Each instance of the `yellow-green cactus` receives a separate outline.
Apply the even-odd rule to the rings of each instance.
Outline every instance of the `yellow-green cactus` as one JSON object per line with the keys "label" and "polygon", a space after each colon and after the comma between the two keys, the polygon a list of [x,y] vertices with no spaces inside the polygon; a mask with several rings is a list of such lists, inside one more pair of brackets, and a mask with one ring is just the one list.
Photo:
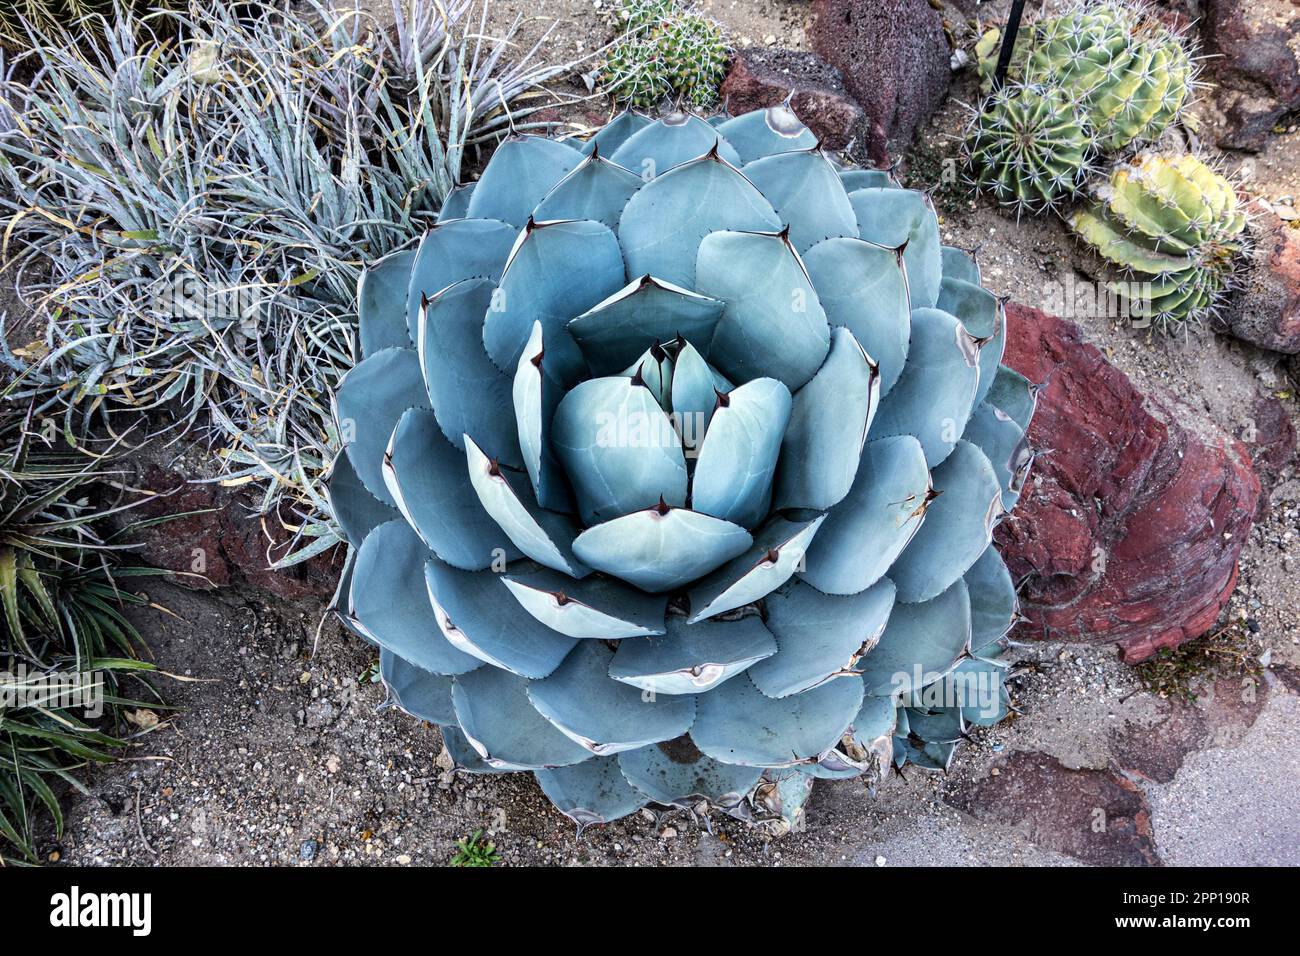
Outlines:
{"label": "yellow-green cactus", "polygon": [[1003,205],[1015,208],[1017,212],[1032,212],[1053,208],[1061,201],[1074,197],[1079,191],[1094,144],[1092,131],[1082,122],[1064,94],[1048,87],[1008,84],[986,99],[968,127],[966,146],[968,165],[976,186],[989,192]]}
{"label": "yellow-green cactus", "polygon": [[1129,301],[1131,315],[1148,319],[1163,330],[1199,326],[1214,314],[1230,284],[1235,264],[1243,249],[1246,218],[1231,183],[1194,156],[1147,153],[1115,169],[1095,204],[1077,212],[1070,223],[1076,232],[1107,261],[1124,270],[1131,281],[1111,283],[1112,290]]}
{"label": "yellow-green cactus", "polygon": [[[1009,78],[1057,88],[1077,102],[1085,121],[1097,130],[1102,149],[1116,151],[1133,143],[1153,141],[1176,120],[1190,100],[1194,88],[1195,64],[1180,36],[1138,6],[1113,0],[1104,3],[1082,2],[1068,12],[1038,20],[1023,31],[1017,39],[1009,71]],[[991,88],[1001,43],[1001,31],[991,30],[977,43],[978,68],[985,91]]]}

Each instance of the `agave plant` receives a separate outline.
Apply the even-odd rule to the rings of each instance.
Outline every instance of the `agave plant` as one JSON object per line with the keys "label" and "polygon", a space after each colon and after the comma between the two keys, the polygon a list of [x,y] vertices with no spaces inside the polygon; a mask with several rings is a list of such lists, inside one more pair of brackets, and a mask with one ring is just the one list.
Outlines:
{"label": "agave plant", "polygon": [[1106,261],[1124,272],[1125,280],[1111,283],[1110,289],[1128,303],[1130,315],[1152,321],[1161,331],[1197,329],[1219,312],[1246,245],[1246,216],[1232,184],[1196,156],[1147,152],[1116,168],[1100,190],[1097,201],[1076,212],[1070,221],[1074,231]]}
{"label": "agave plant", "polygon": [[381,648],[382,675],[397,705],[438,726],[457,764],[473,772],[531,770],[556,806],[581,824],[613,820],[647,804],[710,805],[796,825],[814,778],[853,776],[894,763],[945,769],[968,724],[994,722],[1006,712],[1002,652],[1017,612],[1014,586],[990,539],[994,525],[1017,500],[1031,457],[1024,437],[1035,389],[999,363],[1006,329],[1001,301],[982,288],[974,259],[941,243],[931,201],[874,171],[839,167],[786,107],[727,118],[618,116],[586,143],[518,136],[503,142],[477,183],[454,196],[418,247],[372,264],[359,286],[362,362],[347,375],[336,397],[337,429],[349,440],[328,482],[332,509],[353,545],[337,604],[346,623]]}

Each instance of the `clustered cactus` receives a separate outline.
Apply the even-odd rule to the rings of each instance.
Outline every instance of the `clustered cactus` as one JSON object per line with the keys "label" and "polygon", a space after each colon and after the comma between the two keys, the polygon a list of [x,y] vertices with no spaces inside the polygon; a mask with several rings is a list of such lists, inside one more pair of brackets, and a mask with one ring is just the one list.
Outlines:
{"label": "clustered cactus", "polygon": [[701,800],[739,816],[796,826],[815,777],[846,777],[906,764],[945,769],[969,724],[993,723],[1007,712],[1003,654],[1017,608],[1014,585],[991,540],[993,528],[1016,501],[1032,457],[1025,440],[1035,389],[1000,362],[1006,330],[1003,303],[981,287],[974,259],[941,243],[930,199],[870,172],[839,167],[786,107],[717,121],[677,113],[657,122],[626,112],[585,143],[516,136],[504,141],[475,185],[455,195],[417,249],[393,254],[367,269],[359,289],[362,362],[347,375],[336,397],[337,428],[348,442],[329,479],[332,507],[352,546],[337,605],[345,622],[381,648],[382,675],[397,705],[437,725],[458,765],[479,772],[531,770],[556,806],[581,824],[613,820],[650,803],[696,807]]}
{"label": "clustered cactus", "polygon": [[[1195,64],[1182,39],[1141,5],[1117,0],[1080,0],[1071,10],[1035,21],[1017,36],[1006,84],[983,101],[968,133],[968,152],[976,182],[1019,211],[1035,211],[1073,196],[1087,173],[1088,160],[1096,153],[1111,153],[1155,140],[1181,116],[1194,90]],[[1003,37],[997,28],[988,31],[975,47],[984,92],[990,94]]]}
{"label": "clustered cactus", "polygon": [[1169,156],[1147,152],[1116,168],[1099,194],[1098,201],[1075,213],[1070,225],[1103,258],[1123,271],[1126,280],[1110,284],[1112,291],[1128,301],[1130,315],[1151,320],[1161,330],[1198,328],[1215,314],[1231,281],[1234,266],[1244,247],[1246,218],[1232,184],[1193,155]]}
{"label": "clustered cactus", "polygon": [[649,109],[666,100],[674,100],[684,107],[707,108],[716,103],[719,87],[725,75],[728,58],[728,46],[717,23],[689,9],[679,0],[626,0],[620,9],[625,31],[609,52],[600,73],[601,82],[615,98],[636,108]]}

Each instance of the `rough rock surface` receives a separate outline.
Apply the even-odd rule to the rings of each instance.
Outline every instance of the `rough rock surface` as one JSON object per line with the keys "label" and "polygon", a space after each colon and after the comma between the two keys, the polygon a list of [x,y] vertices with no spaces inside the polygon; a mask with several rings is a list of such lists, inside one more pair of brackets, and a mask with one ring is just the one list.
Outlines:
{"label": "rough rock surface", "polygon": [[1264,348],[1288,354],[1300,354],[1300,231],[1260,204],[1255,202],[1249,209],[1253,219],[1252,237],[1254,242],[1251,266],[1243,278],[1242,288],[1226,315],[1227,328],[1234,336]]}
{"label": "rough rock surface", "polygon": [[736,51],[728,74],[721,87],[721,97],[728,111],[735,115],[783,103],[789,98],[791,108],[828,148],[842,150],[853,141],[865,142],[867,128],[864,110],[847,94],[841,73],[813,53],[751,47]]}
{"label": "rough rock surface", "polygon": [[1235,586],[1238,556],[1246,541],[1261,489],[1246,447],[1227,437],[1201,415],[1168,396],[1144,395],[1068,322],[1034,309],[1011,305],[1006,363],[1034,381],[1045,382],[1029,438],[1036,448],[1051,450],[1039,458],[1019,506],[997,532],[1014,579],[1023,581],[1024,635],[1119,645],[1125,661],[1137,661],[1203,634],[1214,622]]}
{"label": "rough rock surface", "polygon": [[944,32],[941,13],[926,0],[815,0],[810,36],[814,50],[843,73],[846,87],[866,112],[867,123],[867,155],[879,165],[885,165],[909,145],[916,131],[941,103],[950,83],[950,51]]}
{"label": "rough rock surface", "polygon": [[1219,85],[1215,96],[1225,124],[1218,142],[1224,147],[1259,150],[1274,126],[1286,113],[1300,109],[1300,7],[1291,0],[1207,0],[1203,24],[1204,53],[1210,57],[1206,64],[1212,80]]}
{"label": "rough rock surface", "polygon": [[287,600],[332,595],[340,568],[329,553],[279,572],[268,569],[271,562],[284,556],[287,544],[282,533],[272,539],[274,520],[261,521],[242,497],[209,484],[188,483],[178,475],[153,464],[145,470],[143,485],[158,495],[128,515],[135,520],[178,515],[146,528],[133,537],[142,545],[136,554],[149,565],[175,572],[177,584],[202,589],[242,584]]}
{"label": "rough rock surface", "polygon": [[1032,842],[1055,849],[1097,866],[1158,865],[1159,858],[1155,848],[1149,810],[1140,788],[1126,777],[1110,770],[1072,770],[1050,755],[1023,751],[1012,753],[996,767],[997,775],[991,774],[966,791],[949,797],[948,802],[980,819],[1022,829]]}

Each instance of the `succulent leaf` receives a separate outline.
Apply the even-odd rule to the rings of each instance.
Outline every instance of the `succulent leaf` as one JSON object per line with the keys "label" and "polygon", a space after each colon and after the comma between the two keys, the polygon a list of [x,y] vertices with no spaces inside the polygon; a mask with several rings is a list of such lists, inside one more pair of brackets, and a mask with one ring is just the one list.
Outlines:
{"label": "succulent leaf", "polygon": [[665,635],[620,643],[609,669],[610,677],[649,693],[670,695],[704,693],[731,679],[759,661],[776,653],[777,647],[771,634],[756,615],[731,620],[705,619],[693,624],[676,615],[668,615]]}

